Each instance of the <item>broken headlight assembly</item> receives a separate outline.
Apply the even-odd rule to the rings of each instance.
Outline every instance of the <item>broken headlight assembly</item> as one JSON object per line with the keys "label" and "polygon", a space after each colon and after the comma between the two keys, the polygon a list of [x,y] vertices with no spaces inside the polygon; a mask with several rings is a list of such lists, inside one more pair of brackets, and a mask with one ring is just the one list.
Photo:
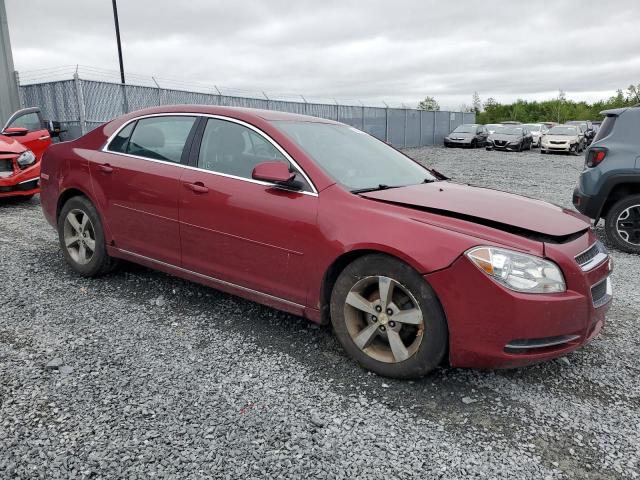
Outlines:
{"label": "broken headlight assembly", "polygon": [[17,162],[20,168],[23,169],[32,165],[36,163],[36,158],[32,151],[28,150],[24,152],[17,158]]}

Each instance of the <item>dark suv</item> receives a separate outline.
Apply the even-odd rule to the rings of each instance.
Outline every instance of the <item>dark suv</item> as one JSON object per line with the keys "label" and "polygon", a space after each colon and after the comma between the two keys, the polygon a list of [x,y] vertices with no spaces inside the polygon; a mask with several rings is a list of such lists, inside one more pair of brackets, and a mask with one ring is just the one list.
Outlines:
{"label": "dark suv", "polygon": [[596,134],[595,130],[591,121],[587,120],[588,121],[568,121],[564,124],[571,125],[580,126],[583,131],[585,139],[585,145],[588,145],[592,143],[594,139]]}
{"label": "dark suv", "polygon": [[639,106],[602,111],[605,118],[593,142],[585,153],[585,166],[580,176],[578,187],[574,190],[573,203],[580,212],[596,220],[605,218],[605,231],[609,241],[623,251],[640,254],[640,104]]}

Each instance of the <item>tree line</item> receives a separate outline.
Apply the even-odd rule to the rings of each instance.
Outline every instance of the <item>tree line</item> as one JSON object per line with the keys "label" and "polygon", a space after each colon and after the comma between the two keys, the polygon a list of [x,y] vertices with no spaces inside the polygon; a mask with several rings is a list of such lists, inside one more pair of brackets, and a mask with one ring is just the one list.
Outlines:
{"label": "tree line", "polygon": [[[529,101],[520,99],[515,102],[503,104],[490,97],[483,103],[477,91],[473,93],[472,106],[461,105],[462,111],[476,112],[476,121],[483,124],[496,123],[509,120],[530,123],[545,121],[552,121],[562,123],[571,120],[598,120],[602,118],[600,112],[608,109],[632,106],[640,103],[640,83],[636,85],[630,85],[624,92],[621,88],[611,98],[590,103],[583,101],[567,100],[565,92],[560,91],[556,98],[543,101]],[[429,110],[439,110],[440,108],[436,100],[432,97],[427,97],[418,105],[418,109]]]}

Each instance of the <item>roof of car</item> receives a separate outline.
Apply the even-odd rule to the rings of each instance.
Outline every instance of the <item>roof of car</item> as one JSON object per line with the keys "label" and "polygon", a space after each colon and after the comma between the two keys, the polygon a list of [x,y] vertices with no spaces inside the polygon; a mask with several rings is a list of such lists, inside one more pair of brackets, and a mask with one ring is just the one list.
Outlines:
{"label": "roof of car", "polygon": [[601,115],[610,116],[617,116],[630,109],[640,109],[640,104],[638,104],[631,107],[625,107],[605,110],[600,112]]}
{"label": "roof of car", "polygon": [[332,120],[315,117],[307,115],[271,110],[256,109],[240,107],[219,106],[209,105],[195,105],[188,104],[184,105],[172,105],[148,108],[132,112],[127,115],[140,116],[165,113],[194,113],[214,115],[222,115],[239,118],[252,116],[260,118],[267,121],[295,121],[325,123],[339,123]]}

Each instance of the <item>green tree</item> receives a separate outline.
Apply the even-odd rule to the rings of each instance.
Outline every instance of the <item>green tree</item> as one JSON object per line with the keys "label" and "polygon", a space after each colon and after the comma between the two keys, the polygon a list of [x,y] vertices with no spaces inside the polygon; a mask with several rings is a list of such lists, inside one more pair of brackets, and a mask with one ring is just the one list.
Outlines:
{"label": "green tree", "polygon": [[636,85],[631,84],[628,88],[627,91],[627,97],[631,102],[640,103],[640,83]]}
{"label": "green tree", "polygon": [[438,103],[433,97],[429,96],[428,95],[425,99],[420,102],[419,103],[417,108],[418,110],[439,111],[440,107]]}
{"label": "green tree", "polygon": [[477,115],[481,113],[483,108],[481,99],[478,92],[474,91],[472,98],[473,111],[477,114],[475,115]]}

